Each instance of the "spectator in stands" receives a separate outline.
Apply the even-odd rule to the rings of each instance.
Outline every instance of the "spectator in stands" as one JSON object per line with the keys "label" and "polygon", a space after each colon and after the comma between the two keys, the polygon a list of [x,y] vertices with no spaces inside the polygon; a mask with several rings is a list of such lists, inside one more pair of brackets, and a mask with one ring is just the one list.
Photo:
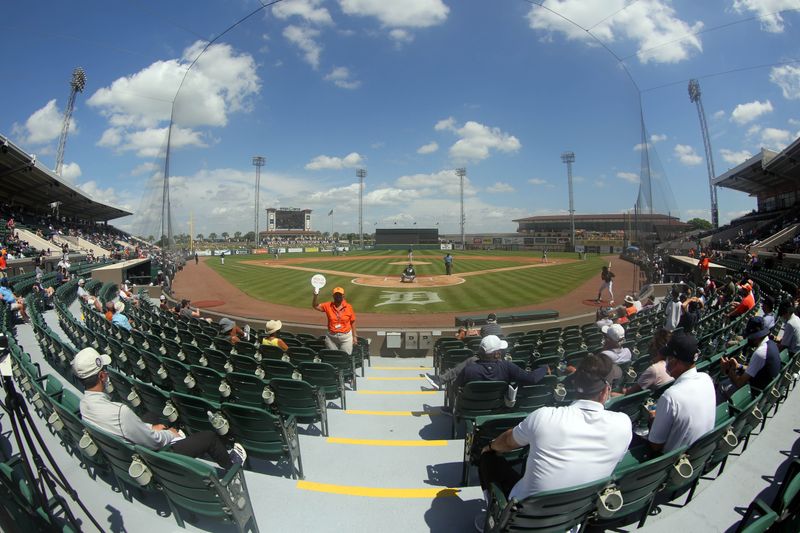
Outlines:
{"label": "spectator in stands", "polygon": [[209,430],[198,432],[186,437],[181,431],[158,423],[159,418],[158,414],[149,414],[145,417],[151,423],[146,423],[125,404],[112,401],[104,390],[109,377],[105,367],[112,362],[108,355],[98,353],[94,348],[88,347],[77,353],[72,364],[74,373],[83,383],[85,391],[80,403],[80,410],[82,418],[85,422],[134,444],[140,445],[152,450],[160,450],[168,446],[172,452],[191,457],[203,457],[207,455],[225,469],[229,469],[234,464],[243,464],[246,459],[246,452],[240,444],[232,442],[231,450],[226,449],[226,442],[214,432]]}
{"label": "spectator in stands", "polygon": [[415,282],[416,277],[416,273],[412,263],[408,265],[401,275],[400,281],[403,283],[408,283]]}
{"label": "spectator in stands", "polygon": [[34,282],[32,286],[32,293],[35,298],[41,299],[42,303],[45,308],[53,308],[52,300],[55,290],[51,287],[43,288],[39,282]]}
{"label": "spectator in stands", "polygon": [[[607,378],[612,369],[612,363],[605,357],[590,355],[584,358],[576,372],[569,378],[574,383],[578,399],[566,407],[543,407],[536,410],[517,426],[505,432],[482,449],[479,468],[481,486],[488,502],[488,490],[491,483],[497,484],[507,497],[519,500],[546,491],[563,489],[608,477],[627,451],[632,435],[631,421],[626,414],[604,410],[604,405],[610,396],[611,387]],[[522,477],[502,456],[504,453],[527,446],[531,446]],[[475,518],[475,524],[482,531],[484,514]]]}
{"label": "spectator in stands", "polygon": [[679,298],[680,294],[678,290],[677,286],[673,286],[671,292],[670,299],[665,308],[665,320],[664,329],[671,332],[678,326],[683,309]]}
{"label": "spectator in stands", "polygon": [[132,286],[130,280],[125,280],[124,283],[119,286],[118,298],[123,301],[126,301],[132,297],[133,295],[131,288]]}
{"label": "spectator in stands", "polygon": [[630,320],[631,317],[638,312],[636,305],[636,301],[632,295],[626,295],[624,299],[624,307],[626,316]]}
{"label": "spectator in stands", "polygon": [[596,323],[597,327],[601,329],[606,326],[613,324],[616,313],[614,309],[609,307],[599,307],[596,312]]}
{"label": "spectator in stands", "polygon": [[652,364],[644,371],[639,375],[635,384],[625,390],[625,394],[633,394],[642,390],[656,390],[662,386],[675,380],[667,371],[666,362],[663,350],[668,343],[671,336],[671,332],[662,328],[655,332],[650,342],[648,350]]}
{"label": "spectator in stands", "polygon": [[341,287],[335,287],[332,292],[332,301],[319,304],[318,299],[319,290],[314,287],[312,302],[312,308],[326,314],[328,330],[325,339],[325,343],[328,348],[342,350],[351,355],[353,346],[359,343],[355,326],[356,316],[352,306],[345,299],[345,290]]}
{"label": "spectator in stands", "polygon": [[28,321],[28,316],[26,312],[26,305],[23,298],[14,294],[12,287],[9,283],[7,278],[3,278],[0,282],[0,296],[5,303],[9,306],[10,310],[18,312],[20,320]]}
{"label": "spectator in stands", "polygon": [[710,259],[707,254],[703,252],[700,256],[700,258],[698,261],[698,267],[700,271],[701,277],[707,276],[709,273],[710,263]]}
{"label": "spectator in stands", "polygon": [[[743,335],[747,340],[748,346],[754,349],[747,366],[741,365],[735,357],[721,357],[721,369],[736,390],[749,382],[755,393],[764,390],[767,386],[780,372],[781,363],[778,345],[769,338],[770,329],[766,325],[762,317],[750,317],[746,325]],[[731,389],[725,389],[729,394]]]}
{"label": "spectator in stands", "polygon": [[105,305],[105,310],[104,315],[106,319],[110,322],[112,320],[115,310],[115,305],[113,301],[108,301]]}
{"label": "spectator in stands", "polygon": [[463,340],[468,337],[476,337],[480,336],[480,328],[479,330],[471,320],[465,326],[460,326],[456,334],[456,338],[459,340]]}
{"label": "spectator in stands", "polygon": [[653,422],[648,438],[652,451],[666,453],[683,446],[689,446],[714,427],[716,406],[716,395],[713,382],[708,374],[698,372],[695,366],[699,353],[697,340],[694,336],[679,332],[672,335],[664,350],[667,371],[675,380],[674,384],[664,392],[658,401]]}
{"label": "spectator in stands", "polygon": [[453,381],[453,385],[458,387],[473,381],[504,381],[509,383],[513,382],[519,385],[528,385],[538,383],[548,372],[547,367],[541,367],[531,371],[524,370],[514,363],[503,359],[504,352],[508,347],[508,343],[495,335],[488,335],[482,339],[477,352],[477,360],[472,364],[467,364],[462,367]]}
{"label": "spectator in stands", "polygon": [[487,316],[486,324],[481,327],[480,332],[480,336],[483,337],[490,335],[502,336],[503,332],[502,328],[497,322],[497,317],[495,313],[489,313]]}
{"label": "spectator in stands", "polygon": [[243,330],[239,328],[235,321],[226,317],[224,317],[219,320],[220,329],[220,333],[224,335],[228,335],[231,343],[235,345],[243,338],[244,334]]}
{"label": "spectator in stands", "polygon": [[0,251],[0,277],[5,278],[7,277],[7,262],[6,258],[8,253],[6,248],[2,248]]}
{"label": "spectator in stands", "polygon": [[791,353],[796,353],[800,346],[800,319],[795,312],[795,308],[791,301],[785,300],[779,306],[778,313],[784,323],[781,336],[778,340],[780,350],[786,349]]}
{"label": "spectator in stands", "polygon": [[618,323],[603,327],[601,330],[604,335],[604,342],[601,353],[609,357],[614,364],[622,364],[629,363],[632,359],[631,349],[621,346],[625,339],[625,330],[623,326]]}
{"label": "spectator in stands", "polygon": [[181,317],[188,319],[193,318],[198,318],[202,315],[199,309],[192,309],[190,305],[191,301],[187,299],[183,299],[180,305],[180,309],[178,313]]}
{"label": "spectator in stands", "polygon": [[159,298],[159,307],[161,311],[168,312],[170,311],[169,304],[167,300],[166,295],[162,294],[161,294]]}
{"label": "spectator in stands", "polygon": [[761,309],[759,314],[763,317],[765,326],[771,330],[775,326],[774,303],[774,299],[767,295],[764,295],[761,302]]}
{"label": "spectator in stands", "polygon": [[686,333],[693,333],[695,326],[699,323],[701,316],[700,312],[703,306],[702,301],[697,297],[690,297],[685,299],[682,303],[683,312],[677,327],[684,329],[682,330]]}
{"label": "spectator in stands", "polygon": [[114,313],[111,320],[112,324],[116,325],[128,331],[132,330],[132,327],[127,316],[124,315],[125,305],[123,302],[119,301],[114,304]]}
{"label": "spectator in stands", "polygon": [[82,278],[78,280],[77,296],[80,300],[84,301],[88,300],[90,294],[86,291],[85,286],[85,280]]}
{"label": "spectator in stands", "polygon": [[265,325],[265,337],[262,339],[261,344],[275,346],[281,349],[282,351],[287,352],[289,349],[286,343],[278,337],[278,335],[282,327],[282,322],[279,320],[268,320]]}
{"label": "spectator in stands", "polygon": [[752,309],[755,305],[754,295],[753,295],[751,286],[748,282],[739,286],[738,292],[741,299],[737,305],[735,301],[731,303],[731,310],[727,316],[730,319],[736,318]]}

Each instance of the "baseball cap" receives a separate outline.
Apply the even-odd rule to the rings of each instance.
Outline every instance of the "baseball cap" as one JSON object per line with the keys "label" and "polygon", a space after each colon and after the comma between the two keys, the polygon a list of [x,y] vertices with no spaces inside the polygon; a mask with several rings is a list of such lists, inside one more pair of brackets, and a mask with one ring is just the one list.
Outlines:
{"label": "baseball cap", "polygon": [[576,371],[566,377],[565,382],[568,386],[573,387],[578,394],[585,395],[593,395],[598,393],[608,386],[614,381],[616,368],[613,362],[606,354],[595,354],[588,356],[581,361]]}
{"label": "baseball cap", "polygon": [[750,340],[763,338],[769,335],[770,329],[764,322],[763,317],[758,316],[749,318],[744,330],[743,335]]}
{"label": "baseball cap", "polygon": [[166,297],[163,293],[162,296],[161,294],[159,298],[160,300],[161,301],[167,300],[166,299]]}
{"label": "baseball cap", "polygon": [[91,347],[87,347],[77,353],[72,363],[73,371],[79,379],[85,379],[96,374],[105,366],[112,362],[111,358],[106,354],[101,354]]}
{"label": "baseball cap", "polygon": [[234,321],[226,317],[224,317],[219,320],[220,329],[222,333],[229,333],[233,328],[235,324]]}
{"label": "baseball cap", "polygon": [[681,361],[692,364],[696,363],[698,356],[698,341],[694,336],[683,333],[674,333],[670,339],[667,345],[661,350],[661,354],[666,357],[673,357]]}
{"label": "baseball cap", "polygon": [[501,340],[498,336],[494,335],[488,335],[481,340],[480,347],[485,354],[493,353],[498,351],[503,350],[508,348],[508,344],[505,340]]}
{"label": "baseball cap", "polygon": [[119,313],[120,313],[124,312],[125,308],[125,304],[119,301],[114,304],[114,310]]}
{"label": "baseball cap", "polygon": [[85,280],[82,278],[78,280],[78,285],[82,285],[81,286],[85,284]]}
{"label": "baseball cap", "polygon": [[619,324],[610,324],[612,325],[603,326],[601,329],[602,333],[608,337],[613,341],[618,342],[625,339],[625,331],[623,326]]}
{"label": "baseball cap", "polygon": [[496,321],[497,317],[495,313],[489,313],[487,317],[487,320],[490,321]]}
{"label": "baseball cap", "polygon": [[344,295],[345,293],[344,289],[341,287],[335,287],[332,291],[333,294],[337,294],[338,293]]}
{"label": "baseball cap", "polygon": [[624,298],[624,302],[627,304],[633,305],[635,301],[632,295],[626,295]]}

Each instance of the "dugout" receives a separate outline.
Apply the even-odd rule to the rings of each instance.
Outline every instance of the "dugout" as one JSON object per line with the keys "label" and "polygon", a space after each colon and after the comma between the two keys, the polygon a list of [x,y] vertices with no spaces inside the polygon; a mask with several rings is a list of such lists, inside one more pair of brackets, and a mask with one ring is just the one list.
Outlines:
{"label": "dugout", "polygon": [[385,229],[376,229],[375,238],[375,249],[391,249],[398,250],[406,249],[410,247],[414,249],[440,249],[438,228],[389,228]]}

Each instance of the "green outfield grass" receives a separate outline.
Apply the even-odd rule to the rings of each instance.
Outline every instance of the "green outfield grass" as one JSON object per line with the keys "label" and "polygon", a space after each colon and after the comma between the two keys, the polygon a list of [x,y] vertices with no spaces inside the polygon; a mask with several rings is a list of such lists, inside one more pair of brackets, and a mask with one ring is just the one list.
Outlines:
{"label": "green outfield grass", "polygon": [[[347,300],[360,312],[401,313],[467,312],[535,304],[567,294],[589,279],[597,276],[605,260],[594,255],[586,260],[547,268],[534,268],[490,273],[466,277],[463,284],[446,287],[377,288],[351,284],[353,278],[326,274],[327,284],[322,291],[322,301],[330,297],[330,290],[337,285],[345,288]],[[312,293],[310,284],[311,272],[277,268],[266,268],[244,262],[256,260],[270,260],[269,256],[260,255],[252,256],[226,256],[226,263],[223,267],[217,257],[207,259],[206,263],[233,285],[255,298],[270,302],[298,307],[310,307]],[[369,251],[350,254],[331,262],[313,261],[296,266],[380,276],[399,276],[404,266],[388,264],[406,260],[406,252]],[[524,261],[514,261],[511,257],[527,257],[540,258],[542,254],[519,252],[455,252],[454,274],[522,265]],[[414,251],[414,260],[432,263],[416,267],[419,276],[444,274],[443,253],[438,251]],[[417,296],[417,301],[408,303],[393,303],[393,293],[405,293],[409,291],[431,293]],[[550,258],[564,257],[575,258],[575,254],[549,253]],[[329,254],[291,254],[302,257],[330,257]],[[488,261],[479,259],[493,256],[510,258],[502,261]],[[397,256],[391,259],[379,259],[375,256]],[[422,305],[420,301],[434,300]]]}

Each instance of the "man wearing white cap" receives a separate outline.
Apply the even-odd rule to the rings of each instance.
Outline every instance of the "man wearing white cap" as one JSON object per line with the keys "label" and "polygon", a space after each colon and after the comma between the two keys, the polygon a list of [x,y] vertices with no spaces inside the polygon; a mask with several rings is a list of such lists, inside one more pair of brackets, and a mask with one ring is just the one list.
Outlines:
{"label": "man wearing white cap", "polygon": [[621,345],[625,339],[625,331],[623,326],[619,324],[611,324],[613,325],[604,326],[601,330],[605,337],[602,353],[606,355],[616,364],[622,364],[629,363],[632,358],[631,350]]}
{"label": "man wearing white cap", "polygon": [[87,301],[90,295],[88,291],[84,289],[85,281],[82,277],[78,281],[77,297],[83,301]]}
{"label": "man wearing white cap", "polygon": [[464,367],[455,379],[454,384],[457,387],[473,381],[496,381],[515,382],[519,385],[531,385],[541,380],[547,373],[547,367],[542,367],[530,372],[524,370],[514,363],[503,359],[503,353],[508,347],[508,343],[494,335],[488,335],[482,339],[478,352],[478,360]]}
{"label": "man wearing white cap", "polygon": [[[84,421],[102,430],[152,450],[161,450],[170,445],[170,451],[192,457],[201,457],[207,454],[222,467],[228,470],[234,463],[243,464],[246,458],[246,451],[237,443],[233,443],[233,449],[228,451],[223,440],[213,431],[201,431],[184,438],[182,432],[159,423],[147,424],[125,404],[112,401],[104,391],[105,383],[109,380],[105,367],[112,362],[108,355],[98,353],[94,348],[88,347],[78,352],[72,363],[73,371],[84,385],[84,395],[80,402],[80,412]],[[157,420],[157,416],[150,416],[153,420]]]}

